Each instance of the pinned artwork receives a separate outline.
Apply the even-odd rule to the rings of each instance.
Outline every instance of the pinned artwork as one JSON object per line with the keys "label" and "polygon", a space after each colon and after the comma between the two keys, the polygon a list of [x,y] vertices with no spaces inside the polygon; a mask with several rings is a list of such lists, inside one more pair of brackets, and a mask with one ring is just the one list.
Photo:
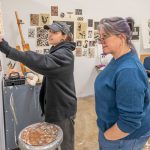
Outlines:
{"label": "pinned artwork", "polygon": [[48,31],[44,29],[42,28],[44,27],[37,27],[37,46],[49,46],[48,41]]}
{"label": "pinned artwork", "polygon": [[29,28],[28,31],[28,37],[31,38],[35,38],[35,28]]}
{"label": "pinned artwork", "polygon": [[99,34],[97,30],[95,30],[94,33],[94,37],[95,41],[99,40]]}
{"label": "pinned artwork", "polygon": [[88,57],[90,58],[94,58],[95,52],[95,48],[88,48]]}
{"label": "pinned artwork", "polygon": [[51,6],[51,16],[58,16],[58,6]]}
{"label": "pinned artwork", "polygon": [[41,49],[37,49],[36,52],[40,54],[43,54],[43,50]]}
{"label": "pinned artwork", "polygon": [[94,22],[94,30],[98,30],[98,28],[99,22]]}
{"label": "pinned artwork", "polygon": [[82,15],[82,9],[75,9],[75,15]]}
{"label": "pinned artwork", "polygon": [[3,36],[4,35],[4,31],[3,22],[2,11],[0,7],[0,36]]}
{"label": "pinned artwork", "polygon": [[49,25],[50,21],[50,15],[48,14],[40,14],[39,19],[39,24],[40,26]]}
{"label": "pinned artwork", "polygon": [[[139,40],[139,27],[134,27],[134,29],[132,33],[132,40]],[[150,34],[150,33],[149,32],[149,34]]]}
{"label": "pinned artwork", "polygon": [[89,41],[89,47],[95,47],[95,41],[93,40],[91,41]]}
{"label": "pinned artwork", "polygon": [[78,39],[86,39],[86,36],[87,32],[86,34],[87,30],[87,23],[85,22],[77,22],[77,26],[76,37]]}
{"label": "pinned artwork", "polygon": [[88,19],[88,27],[93,27],[93,19]]}
{"label": "pinned artwork", "polygon": [[88,48],[88,40],[85,40],[83,44],[83,48]]}
{"label": "pinned artwork", "polygon": [[65,13],[63,12],[61,12],[60,15],[61,18],[64,18],[65,17]]}
{"label": "pinned artwork", "polygon": [[79,21],[83,21],[85,19],[82,17],[77,17],[78,22]]}
{"label": "pinned artwork", "polygon": [[73,12],[67,12],[69,18],[72,18]]}
{"label": "pinned artwork", "polygon": [[76,42],[76,46],[79,47],[83,46],[82,45],[82,41],[81,40],[77,40]]}
{"label": "pinned artwork", "polygon": [[76,56],[79,57],[83,56],[82,55],[82,48],[76,48],[75,53],[76,51]]}
{"label": "pinned artwork", "polygon": [[49,54],[50,50],[51,49],[43,49],[44,54]]}
{"label": "pinned artwork", "polygon": [[39,26],[39,14],[30,14],[30,26]]}
{"label": "pinned artwork", "polygon": [[93,31],[92,30],[88,30],[88,38],[93,38]]}
{"label": "pinned artwork", "polygon": [[82,53],[82,57],[83,56],[87,57],[88,55],[88,48],[84,48]]}

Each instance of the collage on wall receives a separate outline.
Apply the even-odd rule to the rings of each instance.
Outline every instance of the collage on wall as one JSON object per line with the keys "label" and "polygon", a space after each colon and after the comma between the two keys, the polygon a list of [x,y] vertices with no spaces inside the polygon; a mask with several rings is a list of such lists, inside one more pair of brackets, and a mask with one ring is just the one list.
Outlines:
{"label": "collage on wall", "polygon": [[93,58],[95,57],[96,45],[98,37],[97,28],[99,22],[97,22],[92,19],[90,19],[84,20],[83,13],[82,9],[75,9],[74,11],[70,12],[62,12],[60,11],[58,6],[51,6],[50,9],[51,9],[50,13],[32,14],[30,14],[30,26],[28,30],[28,38],[31,38],[36,40],[36,45],[37,49],[36,52],[41,53],[47,54],[49,49],[48,40],[48,34],[47,30],[44,30],[43,27],[44,25],[48,25],[54,22],[58,22],[56,21],[62,22],[66,22],[66,24],[70,26],[70,29],[73,35],[74,40],[76,43],[76,48],[75,53],[74,53],[76,57],[82,57]]}

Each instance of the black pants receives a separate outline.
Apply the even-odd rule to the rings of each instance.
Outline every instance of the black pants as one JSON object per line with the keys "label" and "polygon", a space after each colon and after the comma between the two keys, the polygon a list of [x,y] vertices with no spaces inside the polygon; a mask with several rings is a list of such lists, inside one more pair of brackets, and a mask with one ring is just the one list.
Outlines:
{"label": "black pants", "polygon": [[60,126],[63,131],[63,141],[61,145],[61,150],[74,150],[74,117],[70,117],[72,118],[69,118],[59,122],[55,122],[53,123],[57,125]]}

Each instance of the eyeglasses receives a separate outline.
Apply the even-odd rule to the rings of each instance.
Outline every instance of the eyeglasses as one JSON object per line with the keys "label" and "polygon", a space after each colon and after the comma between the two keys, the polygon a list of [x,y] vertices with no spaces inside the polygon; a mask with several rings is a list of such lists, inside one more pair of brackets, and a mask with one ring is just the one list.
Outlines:
{"label": "eyeglasses", "polygon": [[106,42],[104,41],[110,37],[112,36],[110,34],[106,34],[104,35],[102,36],[104,37],[99,37],[98,39],[100,44],[103,44],[101,43]]}

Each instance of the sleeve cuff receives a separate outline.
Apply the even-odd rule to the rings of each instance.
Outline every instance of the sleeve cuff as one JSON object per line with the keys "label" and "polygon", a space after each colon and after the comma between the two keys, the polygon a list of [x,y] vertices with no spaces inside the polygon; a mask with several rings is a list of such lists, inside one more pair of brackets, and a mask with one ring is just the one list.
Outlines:
{"label": "sleeve cuff", "polygon": [[122,121],[118,120],[117,122],[117,126],[118,126],[120,130],[126,133],[130,133],[132,132],[137,128],[134,128],[128,125],[127,123],[123,123]]}

